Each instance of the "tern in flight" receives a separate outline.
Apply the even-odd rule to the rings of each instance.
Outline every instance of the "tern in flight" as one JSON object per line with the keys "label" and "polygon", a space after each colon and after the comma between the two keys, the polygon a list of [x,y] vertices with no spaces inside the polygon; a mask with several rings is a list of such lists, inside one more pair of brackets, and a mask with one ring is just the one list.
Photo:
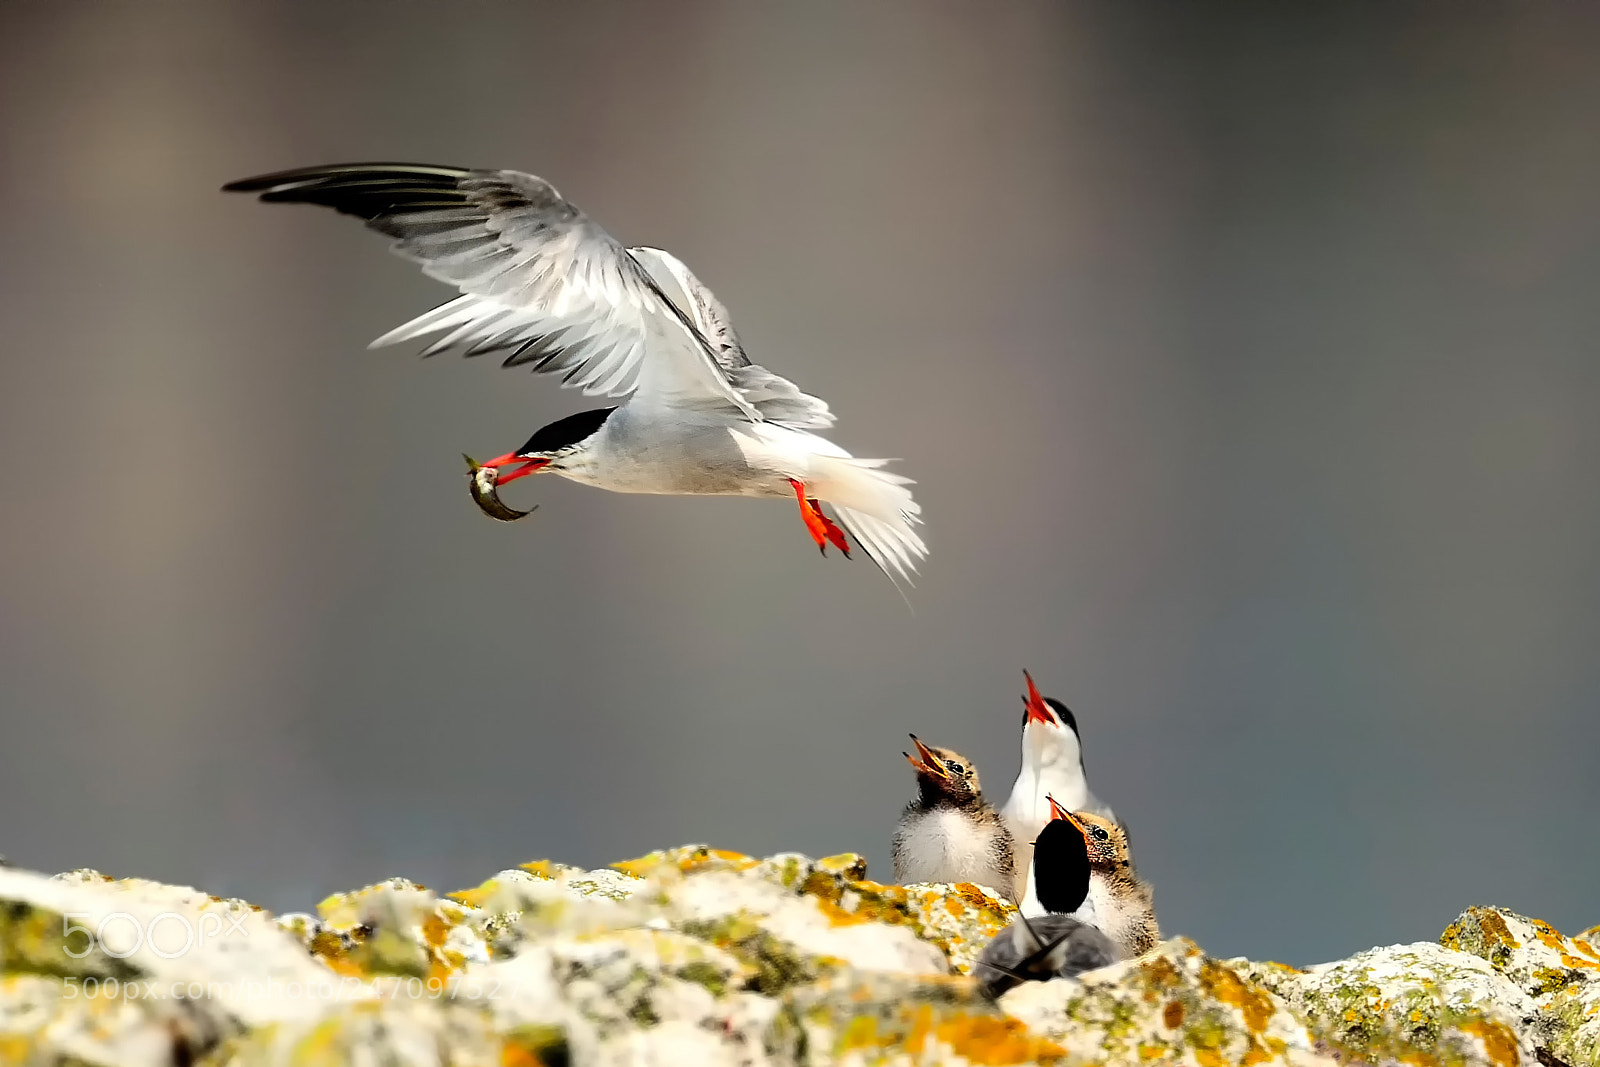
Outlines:
{"label": "tern in flight", "polygon": [[541,178],[513,170],[474,170],[428,165],[371,163],[310,167],[231,182],[224,190],[259,194],[263,201],[312,203],[353,215],[392,240],[393,251],[420,264],[425,274],[459,288],[461,295],[377,338],[372,348],[437,335],[422,353],[500,354],[506,367],[529,366],[587,394],[619,398],[618,404],[574,414],[537,430],[523,446],[480,464],[468,460],[474,500],[495,518],[514,519],[526,514],[500,503],[497,487],[530,474],[551,473],[614,492],[794,498],[807,531],[824,556],[830,543],[848,557],[851,539],[894,581],[909,579],[926,553],[909,479],[883,469],[888,460],[856,458],[818,433],[835,421],[826,403],[747,358],[723,305],[677,258],[657,248],[624,247]]}

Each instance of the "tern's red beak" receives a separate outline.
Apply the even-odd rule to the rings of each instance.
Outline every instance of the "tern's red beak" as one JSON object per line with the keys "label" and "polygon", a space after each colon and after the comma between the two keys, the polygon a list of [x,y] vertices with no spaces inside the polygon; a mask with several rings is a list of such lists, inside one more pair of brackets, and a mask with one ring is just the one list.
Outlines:
{"label": "tern's red beak", "polygon": [[947,779],[951,776],[937,755],[914,735],[910,735],[918,754],[914,756],[908,753],[904,754],[910,763],[921,773],[925,773]]}
{"label": "tern's red beak", "polygon": [[1028,693],[1023,697],[1026,708],[1025,724],[1029,722],[1037,722],[1047,725],[1059,725],[1037,689],[1028,671],[1024,670],[1025,679]]}
{"label": "tern's red beak", "polygon": [[[547,458],[529,458],[520,456],[515,453],[508,453],[482,463],[482,467],[496,470],[496,486],[503,485],[511,481],[537,472],[550,464],[551,460]],[[516,469],[509,472],[502,469],[513,464],[523,464]]]}

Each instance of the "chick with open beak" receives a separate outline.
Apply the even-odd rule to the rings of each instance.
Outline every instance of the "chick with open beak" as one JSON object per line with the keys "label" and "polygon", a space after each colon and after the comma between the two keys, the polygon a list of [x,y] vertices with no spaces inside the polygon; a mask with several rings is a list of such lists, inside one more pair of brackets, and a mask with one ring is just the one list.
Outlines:
{"label": "chick with open beak", "polygon": [[1126,824],[1089,811],[1063,812],[1081,827],[1087,847],[1091,874],[1088,896],[1078,914],[1092,914],[1094,923],[1117,945],[1121,958],[1131,958],[1147,952],[1159,939],[1159,926],[1153,903],[1153,890],[1149,882],[1140,877],[1133,863]]}
{"label": "chick with open beak", "polygon": [[[1027,892],[1019,906],[1021,914],[1031,919],[1064,911],[1102,931],[1116,947],[1118,959],[1132,958],[1149,950],[1160,938],[1151,885],[1139,876],[1132,861],[1126,825],[1090,811],[1070,811],[1052,796],[1048,799],[1051,818],[1035,842],[1033,868]],[[1067,843],[1070,848],[1057,846],[1041,861],[1039,848],[1048,838]],[[1087,863],[1087,881],[1080,893],[1081,865]],[[1062,895],[1060,886],[1071,885],[1071,892]]]}
{"label": "chick with open beak", "polygon": [[903,811],[893,842],[894,879],[901,884],[917,882],[972,882],[1004,893],[1009,891],[1013,870],[1013,841],[998,814],[983,798],[979,777],[973,763],[953,750],[930,747],[911,734],[916,754],[904,753],[917,775],[918,795]]}

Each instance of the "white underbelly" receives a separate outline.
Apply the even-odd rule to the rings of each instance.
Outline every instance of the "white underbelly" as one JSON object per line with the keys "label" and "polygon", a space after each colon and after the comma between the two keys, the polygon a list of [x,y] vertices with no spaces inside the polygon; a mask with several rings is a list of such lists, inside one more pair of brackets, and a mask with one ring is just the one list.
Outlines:
{"label": "white underbelly", "polygon": [[777,497],[793,494],[784,473],[750,461],[726,426],[624,426],[606,436],[597,459],[566,464],[557,472],[575,481],[616,492],[681,495],[729,495],[759,497]]}
{"label": "white underbelly", "polygon": [[1009,883],[995,868],[992,835],[977,831],[970,820],[956,812],[934,811],[920,818],[904,839],[897,876],[902,883],[921,882],[975,882],[1003,892],[1009,892]]}

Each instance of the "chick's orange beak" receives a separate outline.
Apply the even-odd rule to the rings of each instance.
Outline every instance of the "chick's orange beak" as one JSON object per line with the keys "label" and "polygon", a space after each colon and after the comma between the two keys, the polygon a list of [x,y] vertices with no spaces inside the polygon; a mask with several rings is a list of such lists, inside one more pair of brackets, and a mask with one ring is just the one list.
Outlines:
{"label": "chick's orange beak", "polygon": [[1063,806],[1051,795],[1046,795],[1050,807],[1052,820],[1062,820],[1067,821],[1076,828],[1081,835],[1086,835],[1086,831],[1081,821]]}
{"label": "chick's orange beak", "polygon": [[925,773],[948,779],[950,775],[937,755],[913,734],[910,737],[917,751],[916,757],[908,753],[903,753],[911,764],[921,773]]}
{"label": "chick's orange beak", "polygon": [[1023,670],[1028,692],[1023,698],[1026,708],[1026,717],[1025,722],[1037,722],[1047,725],[1055,725],[1055,720],[1027,670]]}

